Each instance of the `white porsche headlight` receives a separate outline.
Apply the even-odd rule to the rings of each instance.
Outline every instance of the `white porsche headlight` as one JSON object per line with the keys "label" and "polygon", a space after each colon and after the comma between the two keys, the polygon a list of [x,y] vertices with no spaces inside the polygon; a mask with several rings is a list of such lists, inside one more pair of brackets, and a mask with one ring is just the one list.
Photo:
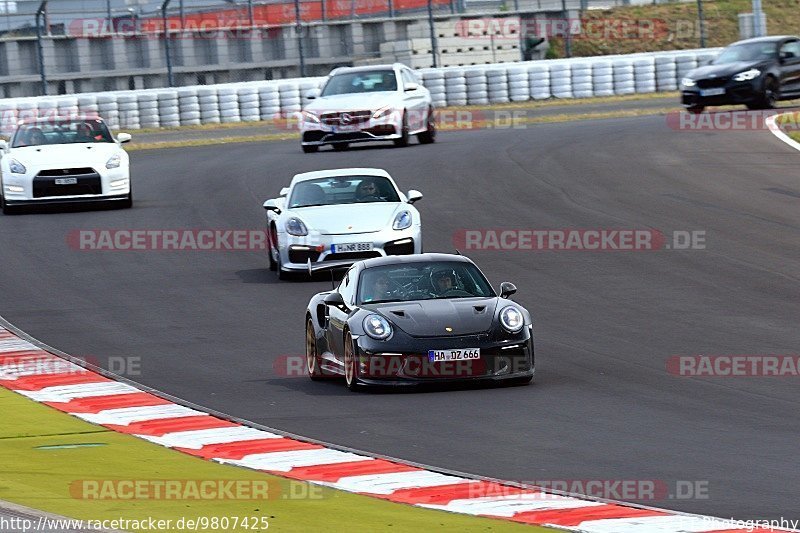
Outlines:
{"label": "white porsche headlight", "polygon": [[392,333],[392,328],[390,323],[382,316],[375,314],[371,314],[364,318],[363,324],[365,332],[368,336],[377,340],[384,340],[390,337]]}
{"label": "white porsche headlight", "polygon": [[24,174],[28,171],[25,166],[15,159],[10,159],[9,164],[9,169],[11,173],[16,174]]}
{"label": "white porsche headlight", "polygon": [[106,163],[106,168],[109,169],[117,168],[120,166],[121,162],[121,158],[120,154],[114,154]]}
{"label": "white porsche headlight", "polygon": [[406,229],[412,225],[413,220],[410,211],[400,211],[395,218],[392,226],[394,230],[401,230]]}
{"label": "white porsche headlight", "polygon": [[761,74],[760,70],[754,68],[737,74],[732,78],[736,81],[747,81],[752,80],[756,78]]}
{"label": "white porsche headlight", "polygon": [[500,320],[503,327],[510,333],[517,333],[524,327],[524,319],[520,310],[514,306],[507,306],[500,312]]}
{"label": "white porsche headlight", "polygon": [[296,217],[292,217],[286,221],[286,230],[288,234],[295,236],[304,236],[308,235],[308,230],[306,226],[303,221]]}

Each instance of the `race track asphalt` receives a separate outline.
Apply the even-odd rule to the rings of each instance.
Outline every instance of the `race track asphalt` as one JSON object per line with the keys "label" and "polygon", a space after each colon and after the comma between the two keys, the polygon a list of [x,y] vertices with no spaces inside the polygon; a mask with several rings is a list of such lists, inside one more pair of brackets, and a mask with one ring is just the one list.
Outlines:
{"label": "race track asphalt", "polygon": [[[797,377],[680,377],[667,372],[667,361],[674,355],[721,354],[797,354],[800,350],[800,156],[765,131],[677,132],[662,115],[441,134],[436,145],[413,145],[405,149],[376,146],[303,155],[295,141],[133,152],[136,203],[133,209],[40,213],[0,218],[0,314],[30,334],[66,352],[117,366],[120,360],[141,364],[127,373],[132,380],[229,414],[312,438],[454,470],[526,482],[565,480],[659,480],[673,493],[679,480],[707,490],[707,497],[645,501],[650,505],[740,519],[796,517],[800,471],[797,467],[800,390]],[[387,169],[404,189],[421,189],[425,251],[453,251],[455,233],[464,228],[631,228],[706,232],[706,249],[633,252],[469,251],[495,286],[507,279],[520,288],[515,299],[533,311],[537,344],[537,379],[534,386],[371,394],[350,394],[342,383],[321,383],[281,375],[282,356],[303,354],[303,310],[310,295],[331,285],[325,281],[278,282],[262,252],[96,252],[75,250],[66,243],[70,231],[92,229],[258,229],[264,226],[263,200],[275,196],[295,172],[345,166],[375,166]]]}

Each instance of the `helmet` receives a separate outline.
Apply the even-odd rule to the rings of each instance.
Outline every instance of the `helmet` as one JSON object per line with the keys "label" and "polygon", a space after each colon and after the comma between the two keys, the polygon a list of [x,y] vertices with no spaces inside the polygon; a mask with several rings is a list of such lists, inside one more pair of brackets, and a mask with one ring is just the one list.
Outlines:
{"label": "helmet", "polygon": [[[430,275],[431,283],[435,291],[442,292],[458,287],[458,277],[454,269],[450,268],[442,268],[437,270],[433,270]],[[448,279],[449,277],[450,283],[448,287],[442,287],[443,280]]]}

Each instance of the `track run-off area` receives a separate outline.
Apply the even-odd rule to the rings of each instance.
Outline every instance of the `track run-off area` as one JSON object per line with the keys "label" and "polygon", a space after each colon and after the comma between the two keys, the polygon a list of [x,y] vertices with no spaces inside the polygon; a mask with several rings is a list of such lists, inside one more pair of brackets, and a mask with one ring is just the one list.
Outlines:
{"label": "track run-off area", "polygon": [[[591,480],[653,482],[665,489],[654,499],[626,498],[657,507],[738,519],[796,518],[800,471],[796,467],[800,391],[797,377],[681,375],[674,364],[678,356],[797,354],[800,346],[800,176],[797,172],[798,154],[766,131],[695,131],[678,129],[662,115],[440,133],[437,143],[400,149],[377,145],[303,155],[296,141],[250,143],[140,151],[130,154],[136,201],[133,209],[49,212],[0,217],[0,313],[14,325],[57,349],[88,359],[147,386],[227,414],[306,437],[446,469],[526,483],[574,486]],[[263,200],[275,197],[297,172],[354,166],[377,167],[388,170],[403,190],[420,189],[425,251],[453,252],[469,230],[657,230],[671,247],[644,251],[463,249],[495,285],[510,280],[520,289],[514,298],[533,312],[536,341],[537,382],[529,387],[500,388],[449,387],[445,389],[353,394],[339,382],[315,383],[291,371],[291,361],[304,353],[303,311],[310,296],[331,286],[327,280],[279,282],[260,251],[88,251],[76,246],[76,230],[263,230]],[[703,236],[688,249],[675,249],[674,234]]]}

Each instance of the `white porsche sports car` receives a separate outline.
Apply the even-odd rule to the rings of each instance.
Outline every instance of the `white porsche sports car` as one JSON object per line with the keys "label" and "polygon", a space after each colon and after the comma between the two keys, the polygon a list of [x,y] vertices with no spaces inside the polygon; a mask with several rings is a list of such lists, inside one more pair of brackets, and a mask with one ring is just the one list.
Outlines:
{"label": "white porsche sports car", "polygon": [[337,150],[344,150],[352,143],[375,141],[393,141],[396,146],[407,146],[411,135],[416,135],[421,143],[431,143],[435,141],[436,129],[433,104],[429,91],[421,85],[411,69],[399,62],[392,65],[376,65],[360,67],[341,67],[332,71],[320,91],[314,89],[304,96],[309,102],[301,112],[300,125],[302,150],[307,153],[316,152],[320,146],[330,144]]}
{"label": "white porsche sports car", "polygon": [[121,144],[130,141],[131,136],[120,132],[115,140],[103,120],[96,117],[75,118],[41,118],[19,123],[10,141],[0,140],[0,204],[5,215],[18,206],[51,203],[113,202],[124,208],[132,207],[132,194],[128,154],[122,149]]}
{"label": "white porsche sports car", "polygon": [[391,255],[417,254],[422,252],[421,222],[419,213],[412,204],[423,197],[419,191],[411,190],[406,194],[401,192],[390,175],[385,170],[369,168],[347,168],[295,174],[288,188],[282,189],[278,198],[263,202],[267,215],[270,270],[277,270],[280,279],[285,279],[293,272],[312,272],[317,270],[348,266],[361,259]]}

